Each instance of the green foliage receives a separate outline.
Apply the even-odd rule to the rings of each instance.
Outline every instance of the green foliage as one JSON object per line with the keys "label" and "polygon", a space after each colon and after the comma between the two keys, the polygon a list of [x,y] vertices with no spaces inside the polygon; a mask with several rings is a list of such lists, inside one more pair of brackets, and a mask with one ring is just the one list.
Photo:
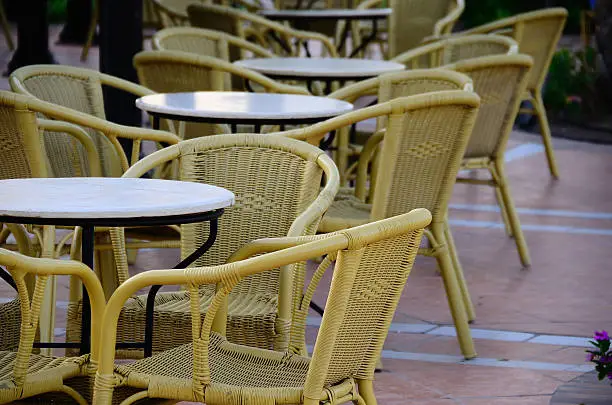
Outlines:
{"label": "green foliage", "polygon": [[586,49],[574,52],[567,49],[562,49],[555,54],[552,60],[544,91],[544,101],[548,109],[554,113],[564,113],[570,117],[576,118],[582,115],[590,115],[597,111],[596,82],[598,75],[595,68],[596,62],[596,51],[590,47]]}
{"label": "green foliage", "polygon": [[49,21],[53,23],[65,21],[65,15],[67,0],[48,0],[48,11]]}

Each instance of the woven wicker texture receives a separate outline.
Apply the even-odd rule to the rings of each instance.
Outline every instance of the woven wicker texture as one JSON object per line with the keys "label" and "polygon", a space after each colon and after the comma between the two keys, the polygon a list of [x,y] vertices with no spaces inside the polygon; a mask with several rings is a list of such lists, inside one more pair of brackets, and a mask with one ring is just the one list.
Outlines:
{"label": "woven wicker texture", "polygon": [[[393,315],[418,250],[423,228],[429,224],[431,217],[427,211],[421,209],[406,214],[330,235],[311,237],[268,239],[253,242],[253,253],[274,252],[222,266],[141,273],[121,286],[110,300],[104,323],[109,328],[104,331],[103,353],[95,382],[94,405],[111,404],[115,387],[135,387],[144,390],[127,399],[125,405],[146,397],[198,401],[213,404],[264,403],[315,403],[322,401],[332,404],[354,401],[373,400],[372,382],[376,362],[380,354]],[[213,311],[222,306],[222,299],[242,277],[321,255],[326,256],[300,302],[300,313],[306,313],[313,292],[330,263],[335,262],[326,308],[311,360],[294,354],[269,351],[229,343],[215,331]],[[141,287],[161,280],[162,272],[167,284],[188,284],[192,302],[192,343],[125,366],[114,366],[113,361],[117,317],[126,299]],[[216,295],[204,321],[200,320],[198,286],[205,282],[221,282],[223,286]]]}
{"label": "woven wicker texture", "polygon": [[[370,96],[377,96],[378,102],[390,101],[395,98],[445,90],[471,90],[471,80],[467,76],[446,70],[437,69],[418,70],[413,70],[387,74],[346,86],[330,94],[329,97],[347,101],[353,103],[361,97]],[[349,167],[349,158],[362,148],[357,145],[349,145],[349,128],[342,128],[337,134],[337,150],[334,155],[334,159],[339,169],[341,176],[341,184],[345,185],[347,180],[353,176],[356,169],[356,163]],[[386,116],[378,117],[377,129],[384,128]]]}
{"label": "woven wicker texture", "polygon": [[[71,358],[54,358],[33,354],[33,344],[37,336],[38,322],[45,289],[50,275],[69,275],[79,277],[84,283],[91,298],[92,328],[92,345],[96,346],[91,352],[91,361],[95,368],[98,358],[98,338],[100,330],[100,323],[105,301],[102,289],[91,269],[81,263],[46,259],[35,259],[0,248],[0,266],[5,267],[11,274],[17,288],[19,308],[12,306],[13,312],[19,314],[20,333],[18,347],[13,351],[0,351],[0,403],[11,403],[16,400],[51,392],[61,392],[69,396],[78,404],[86,404],[85,399],[75,390],[65,385],[65,381],[73,377],[89,375],[93,370],[89,368],[90,355]],[[25,277],[33,279],[33,285],[30,290]],[[86,389],[92,388],[86,385]]]}
{"label": "woven wicker texture", "polygon": [[338,57],[337,51],[330,38],[322,34],[314,32],[297,30],[249,12],[240,10],[230,7],[208,4],[192,4],[187,9],[191,25],[197,27],[216,30],[245,39],[250,39],[276,54],[286,56],[300,56],[303,46],[308,42],[316,42],[322,45],[323,53],[331,57]]}
{"label": "woven wicker texture", "polygon": [[[163,152],[179,162],[180,180],[202,182],[226,188],[235,194],[235,205],[227,209],[219,221],[219,232],[215,243],[207,253],[197,261],[196,265],[213,265],[225,263],[235,251],[245,244],[257,238],[304,235],[313,234],[324,211],[329,207],[338,189],[338,173],[333,163],[321,150],[305,143],[280,137],[257,135],[224,135],[186,141]],[[294,290],[301,289],[304,277],[304,265],[300,264],[284,271],[285,281],[276,270],[244,279],[230,294],[227,337],[233,342],[266,348],[285,349],[289,346],[289,324]],[[162,350],[189,342],[188,332],[191,328],[190,306],[187,292],[159,293],[155,312],[154,337],[154,350]],[[137,297],[126,305],[120,319],[120,340],[130,341],[142,340],[144,328],[144,297]],[[208,224],[182,225],[181,248],[184,258],[208,239]],[[159,162],[154,153],[125,175],[138,177]],[[202,317],[206,313],[214,288],[210,286],[203,286],[199,309]],[[321,179],[324,172],[327,186],[320,192]],[[279,306],[279,299],[286,302],[284,312]]]}
{"label": "woven wicker texture", "polygon": [[185,27],[178,27],[161,30],[153,36],[152,43],[155,50],[172,50],[188,52],[206,56],[210,56],[230,62],[251,57],[271,57],[276,56],[264,48],[243,39],[223,32],[199,28]]}
{"label": "woven wicker texture", "polygon": [[17,349],[19,342],[21,318],[20,304],[18,298],[9,302],[0,305],[0,325],[3,325],[0,329],[0,351],[14,351]]}
{"label": "woven wicker texture", "polygon": [[[138,97],[155,93],[150,90],[136,84],[91,70],[66,66],[46,65],[34,65],[21,68],[12,73],[10,79],[11,88],[14,92],[30,95],[40,100],[66,107],[60,114],[42,114],[48,117],[75,123],[81,126],[93,140],[96,146],[102,166],[102,176],[118,177],[128,168],[130,160],[133,164],[138,158],[140,142],[134,142],[135,154],[131,157],[127,157],[118,142],[117,137],[146,140],[147,139],[159,142],[176,143],[176,137],[157,135],[152,131],[133,129],[109,123],[105,120],[102,85],[112,87],[133,94]],[[62,169],[75,167],[71,159],[75,153],[67,153],[63,155],[53,155],[53,160],[69,160],[61,165]],[[65,150],[70,147],[64,143],[53,147],[48,150]],[[45,140],[46,144],[62,138],[50,138]],[[70,172],[55,173],[70,176]],[[55,165],[61,164],[55,161]]]}
{"label": "woven wicker texture", "polygon": [[[514,236],[521,261],[524,266],[530,266],[529,253],[512,200],[504,168],[504,157],[507,141],[511,133],[514,121],[519,109],[529,76],[529,70],[532,65],[532,58],[526,55],[497,55],[468,60],[446,67],[469,75],[473,79],[475,91],[481,96],[481,109],[471,138],[466,151],[463,166],[472,169],[485,169],[489,171],[492,180],[483,182],[496,188],[497,197],[500,204],[504,221],[508,233]],[[484,183],[468,179],[461,179],[461,182]]]}
{"label": "woven wicker texture", "polygon": [[529,55],[533,58],[533,66],[530,73],[527,88],[523,98],[532,103],[532,109],[521,110],[522,113],[529,113],[537,116],[540,125],[541,133],[546,152],[547,161],[551,175],[558,178],[559,174],[554,153],[549,125],[542,97],[542,89],[553,56],[567,19],[568,13],[565,8],[549,8],[516,15],[505,19],[499,20],[455,35],[482,34],[500,32],[515,39],[519,45],[520,52]]}
{"label": "woven wicker texture", "polygon": [[[354,196],[341,195],[332,205],[325,215],[319,227],[319,232],[331,232],[406,212],[416,207],[424,207],[432,211],[433,221],[426,234],[433,248],[421,252],[436,257],[442,274],[461,349],[466,358],[475,357],[475,353],[467,320],[473,318],[472,304],[455,251],[446,220],[447,207],[461,162],[474,125],[479,103],[478,96],[468,91],[441,91],[408,97],[400,98],[355,112],[355,120],[386,116],[386,128],[369,138],[359,158]],[[308,138],[322,132],[305,129],[300,137]],[[371,177],[375,180],[367,190],[369,166],[372,166]],[[329,124],[325,129],[331,129]]]}
{"label": "woven wicker texture", "polygon": [[490,35],[478,34],[466,36],[451,36],[416,48],[403,53],[393,58],[393,61],[405,64],[409,69],[426,68],[435,68],[448,64],[457,62],[465,59],[498,54],[516,54],[518,51],[518,44],[511,38],[499,35],[489,34]]}

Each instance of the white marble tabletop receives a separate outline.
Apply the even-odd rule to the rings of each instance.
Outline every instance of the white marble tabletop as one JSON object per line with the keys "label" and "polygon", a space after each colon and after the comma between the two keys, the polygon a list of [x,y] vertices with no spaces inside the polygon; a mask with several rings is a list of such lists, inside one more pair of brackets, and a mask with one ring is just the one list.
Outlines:
{"label": "white marble tabletop", "polygon": [[85,220],[90,219],[159,217],[204,213],[234,205],[234,194],[226,189],[210,185],[191,182],[133,178],[82,178],[45,178],[0,180],[0,218],[10,216],[14,217]]}
{"label": "white marble tabletop", "polygon": [[384,19],[392,14],[392,8],[374,8],[372,9],[319,9],[295,10],[291,9],[281,10],[261,10],[259,14],[271,19],[289,19],[293,20],[308,19],[362,19],[366,20],[375,19]]}
{"label": "white marble tabletop", "polygon": [[401,71],[405,69],[404,65],[399,63],[387,61],[362,59],[340,58],[311,58],[289,57],[280,57],[278,58],[263,58],[245,59],[234,62],[235,64],[245,68],[251,69],[263,74],[279,77],[285,76],[289,77],[320,78],[343,78],[347,79],[356,78],[367,78],[377,76],[386,73]]}
{"label": "white marble tabletop", "polygon": [[172,93],[149,95],[136,100],[136,106],[142,110],[152,113],[156,113],[187,117],[212,118],[216,119],[265,120],[295,120],[315,118],[330,118],[353,110],[353,105],[347,102],[323,97],[300,95],[261,93],[235,92],[194,92],[190,93]]}

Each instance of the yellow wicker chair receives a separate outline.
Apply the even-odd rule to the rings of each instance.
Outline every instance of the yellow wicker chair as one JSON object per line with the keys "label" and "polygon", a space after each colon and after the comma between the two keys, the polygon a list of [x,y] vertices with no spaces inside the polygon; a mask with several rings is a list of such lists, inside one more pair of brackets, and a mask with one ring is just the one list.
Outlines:
{"label": "yellow wicker chair", "polygon": [[[471,79],[464,75],[441,69],[429,69],[425,70],[413,70],[387,74],[374,78],[358,82],[331,93],[328,97],[343,100],[354,104],[360,97],[376,96],[378,103],[388,101],[394,98],[444,90],[471,90]],[[341,177],[341,185],[345,185],[347,180],[353,175],[357,165],[353,164],[349,166],[349,158],[361,152],[361,145],[353,145],[349,143],[350,134],[348,128],[343,128],[336,133],[336,148],[334,156],[334,160],[338,166]],[[384,122],[378,122],[376,129],[384,128]]]}
{"label": "yellow wicker chair", "polygon": [[[163,142],[171,144],[176,143],[176,138],[171,136],[161,136],[148,130],[123,127],[135,142],[132,156],[128,159],[117,141],[104,135],[113,133],[103,129],[107,126],[105,119],[103,91],[101,86],[108,86],[140,97],[156,93],[155,92],[137,84],[89,69],[55,65],[31,65],[19,69],[12,73],[9,80],[12,90],[18,93],[29,95],[45,101],[69,108],[73,111],[87,114],[103,127],[99,128],[93,127],[87,130],[96,143],[102,164],[102,175],[106,177],[118,177],[133,163],[138,160],[141,141],[146,140]],[[61,171],[61,177],[74,177],[74,173],[64,167]],[[47,148],[53,147],[47,143]],[[73,113],[68,113],[69,118]]]}
{"label": "yellow wicker chair", "polygon": [[[451,33],[454,25],[461,15],[465,7],[465,0],[435,0],[431,1],[415,0],[367,0],[358,5],[359,9],[379,7],[385,2],[394,10],[389,19],[389,26],[387,36],[388,51],[386,53],[387,58],[392,58],[419,45],[423,39],[431,35],[438,36]],[[354,25],[353,32],[353,41],[358,44],[361,38],[365,35],[364,31],[371,29],[358,25]]]}
{"label": "yellow wicker chair", "polygon": [[[373,387],[375,366],[382,349],[391,321],[415,258],[424,227],[432,220],[427,210],[419,209],[406,214],[329,235],[295,238],[267,239],[256,241],[233,257],[237,262],[220,266],[191,268],[184,271],[168,270],[142,273],[128,280],[112,297],[105,312],[101,362],[96,376],[94,405],[108,405],[126,395],[130,395],[123,404],[144,403],[163,398],[179,401],[196,401],[212,405],[246,403],[287,404],[338,404],[351,401],[358,403],[376,403]],[[224,322],[223,300],[245,278],[321,255],[325,257],[300,301],[300,313],[305,317],[311,297],[327,268],[335,262],[326,308],[311,359],[288,352],[282,353],[233,344],[223,337]],[[187,285],[191,301],[192,343],[177,348],[131,364],[114,366],[113,361],[118,317],[125,302],[141,288],[159,283]],[[198,310],[199,286],[218,282],[220,287],[203,322]],[[246,258],[263,252],[272,252],[256,257]]]}
{"label": "yellow wicker chair", "polygon": [[152,39],[153,50],[159,50],[180,51],[218,58],[228,62],[232,62],[239,59],[245,59],[249,57],[274,57],[275,54],[258,45],[240,38],[218,31],[189,27],[175,27],[161,30],[154,35]]}
{"label": "yellow wicker chair", "polygon": [[6,43],[9,51],[13,51],[15,48],[11,33],[10,26],[7,20],[2,0],[0,0],[0,24],[2,28],[5,38]]}
{"label": "yellow wicker chair", "polygon": [[542,89],[551,61],[564,28],[568,13],[565,8],[549,8],[520,14],[455,34],[462,35],[498,33],[512,37],[518,42],[520,52],[531,56],[534,60],[526,91],[522,100],[532,102],[533,109],[521,109],[520,113],[529,113],[537,116],[540,126],[542,138],[545,147],[548,165],[551,175],[558,179],[559,174],[552,144],[550,129],[542,96]]}
{"label": "yellow wicker chair", "polygon": [[161,23],[162,27],[166,28],[182,26],[190,26],[189,19],[186,10],[189,5],[195,3],[203,3],[207,0],[149,0],[152,6]]}
{"label": "yellow wicker chair", "polygon": [[[18,300],[14,309],[16,323],[20,330],[18,349],[14,351],[0,351],[0,404],[14,403],[14,401],[35,397],[39,403],[58,403],[70,398],[71,402],[86,405],[91,395],[93,376],[97,365],[101,325],[105,302],[104,294],[95,274],[90,268],[79,262],[32,258],[0,248],[0,266],[5,267],[12,276],[16,285]],[[49,278],[57,275],[67,275],[80,278],[85,285],[91,301],[91,326],[92,354],[78,357],[51,357],[32,353],[45,289]],[[32,289],[28,288],[27,278],[34,279]],[[8,326],[3,323],[1,328]]]}
{"label": "yellow wicker chair", "polygon": [[253,38],[255,42],[279,55],[288,56],[299,56],[306,45],[313,41],[321,44],[323,52],[330,57],[338,57],[337,51],[330,38],[324,35],[313,32],[296,30],[282,24],[271,21],[255,14],[233,8],[209,4],[192,4],[186,8],[192,26],[221,31],[245,39]]}
{"label": "yellow wicker chair", "polygon": [[394,62],[405,64],[408,69],[415,69],[434,68],[466,59],[484,56],[503,54],[515,54],[519,51],[517,42],[510,38],[505,36],[490,34],[486,35],[480,34],[465,36],[452,36],[424,45],[418,47],[403,53],[393,58]]}
{"label": "yellow wicker chair", "polygon": [[530,264],[529,251],[522,232],[518,216],[513,203],[505,170],[504,158],[507,142],[513,127],[514,120],[520,106],[521,98],[528,84],[530,71],[533,63],[531,56],[522,55],[503,55],[489,56],[461,61],[445,67],[469,75],[474,83],[474,89],[481,97],[481,108],[472,136],[466,150],[462,168],[467,169],[487,169],[491,176],[491,180],[481,180],[469,178],[459,178],[458,182],[473,184],[484,184],[494,187],[508,233],[514,237],[522,264],[527,268]]}
{"label": "yellow wicker chair", "polygon": [[[323,151],[306,143],[282,137],[264,135],[241,134],[214,136],[182,142],[151,155],[126,172],[125,177],[138,177],[161,163],[174,160],[179,163],[180,180],[204,182],[227,188],[236,195],[236,203],[219,219],[219,233],[215,244],[195,265],[216,265],[226,263],[231,254],[247,242],[264,237],[296,236],[314,234],[321,216],[331,204],[339,186],[339,177],[335,165]],[[285,350],[290,346],[289,333],[294,303],[303,285],[304,267],[298,266],[247,278],[230,294],[228,336],[231,342],[269,349]],[[184,292],[159,293],[156,301],[153,348],[155,352],[168,349],[189,342],[190,319],[188,293]],[[129,302],[120,316],[120,341],[143,341],[146,296],[137,296]],[[208,224],[182,225],[181,240],[182,256],[186,257],[204,242],[208,234]],[[209,306],[214,288],[208,287],[202,289],[203,295],[199,307],[203,317]],[[125,260],[118,266],[119,278],[129,282],[127,264]],[[325,187],[319,192],[323,173],[325,177]],[[118,251],[123,251],[120,240],[116,245]],[[133,351],[126,356],[136,356],[141,354]]]}
{"label": "yellow wicker chair", "polygon": [[[441,271],[461,350],[466,358],[476,357],[468,322],[473,316],[472,305],[462,271],[456,256],[446,218],[448,204],[466,145],[470,137],[478,109],[479,97],[472,92],[451,90],[399,98],[384,103],[369,107],[305,128],[278,134],[315,142],[329,132],[366,119],[376,118],[385,120],[385,128],[369,138],[359,158],[356,181],[355,196],[339,196],[324,216],[318,232],[331,232],[406,212],[416,207],[424,207],[432,211],[433,221],[426,233],[432,248],[422,250],[423,254],[435,256]],[[366,188],[370,165],[373,179],[369,192]],[[378,162],[371,162],[378,148]]]}
{"label": "yellow wicker chair", "polygon": [[[251,70],[240,67],[221,59],[178,51],[143,51],[134,56],[134,63],[140,82],[145,86],[161,93],[189,91],[226,91],[251,89],[251,85],[266,92],[275,93],[298,94],[306,95],[311,94],[304,88],[283,84]],[[228,125],[218,124],[207,124],[178,122],[179,135],[183,140],[213,134],[230,133]]]}

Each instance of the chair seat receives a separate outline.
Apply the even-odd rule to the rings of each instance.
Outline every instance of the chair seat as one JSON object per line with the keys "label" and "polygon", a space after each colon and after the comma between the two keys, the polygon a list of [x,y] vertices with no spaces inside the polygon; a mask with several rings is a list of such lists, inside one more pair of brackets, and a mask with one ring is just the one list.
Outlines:
{"label": "chair seat", "polygon": [[[210,337],[209,352],[211,375],[211,384],[207,387],[205,395],[207,404],[226,403],[228,395],[236,398],[236,403],[246,403],[245,399],[258,395],[264,398],[274,398],[277,403],[300,403],[310,359],[302,356],[242,346],[231,343],[219,334],[212,333]],[[193,344],[187,344],[126,365],[116,365],[115,372],[125,377],[125,385],[136,388],[147,389],[151,396],[164,392],[170,397],[182,400],[193,400]],[[121,395],[122,389],[115,391],[115,395]]]}
{"label": "chair seat", "polygon": [[[273,348],[275,340],[279,337],[277,326],[277,296],[272,296],[260,294],[232,293],[229,299],[228,311],[227,334],[229,340],[234,343],[264,348]],[[157,293],[154,316],[153,352],[161,352],[191,342],[191,319],[189,294],[185,291]],[[129,300],[120,315],[117,342],[135,342],[144,340],[144,328],[146,317],[146,295],[142,295]],[[77,317],[73,309],[68,311],[71,324],[70,341],[78,341],[80,337],[80,304]],[[211,288],[201,288],[200,310],[203,318],[210,304],[215,289]],[[134,358],[142,356],[142,350],[120,350],[120,357]]]}
{"label": "chair seat", "polygon": [[355,197],[343,193],[339,198],[334,201],[324,216],[319,226],[318,231],[324,233],[332,232],[358,226],[370,222],[371,205],[363,203]]}
{"label": "chair seat", "polygon": [[[23,387],[16,388],[13,379],[13,372],[17,356],[17,352],[7,351],[0,351],[0,402],[49,393],[53,391],[60,391],[66,380],[75,377],[84,375],[87,365],[89,357],[88,355],[78,357],[64,358],[56,358],[42,355],[32,354],[30,358],[27,373],[26,381]],[[74,404],[74,399],[70,401]]]}

